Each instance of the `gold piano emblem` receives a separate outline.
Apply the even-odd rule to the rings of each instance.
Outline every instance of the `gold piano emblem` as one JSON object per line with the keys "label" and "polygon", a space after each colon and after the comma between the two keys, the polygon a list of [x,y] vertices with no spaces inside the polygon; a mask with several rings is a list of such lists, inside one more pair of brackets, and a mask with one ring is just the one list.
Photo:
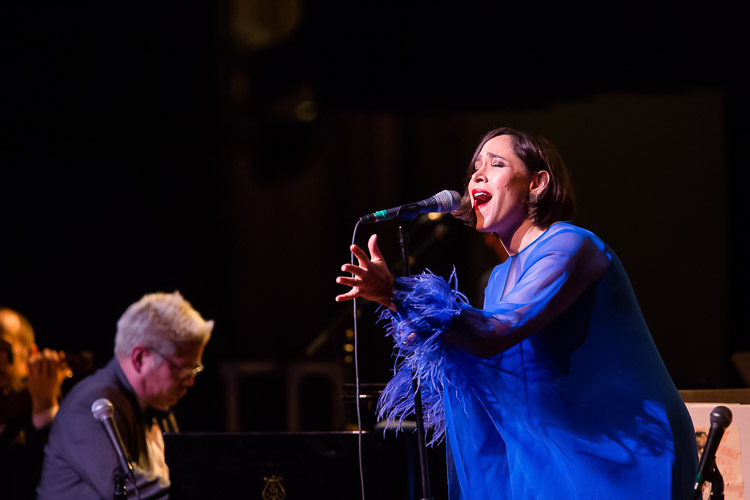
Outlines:
{"label": "gold piano emblem", "polygon": [[262,500],[284,500],[286,497],[286,493],[281,482],[284,477],[272,475],[269,477],[264,477],[265,485],[262,491]]}

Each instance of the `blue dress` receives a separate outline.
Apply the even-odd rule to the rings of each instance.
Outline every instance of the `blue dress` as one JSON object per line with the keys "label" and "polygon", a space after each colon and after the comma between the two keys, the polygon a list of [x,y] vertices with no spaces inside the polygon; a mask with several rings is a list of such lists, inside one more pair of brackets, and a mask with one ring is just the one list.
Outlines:
{"label": "blue dress", "polygon": [[457,289],[453,276],[450,283],[432,274],[397,279],[394,314],[389,329],[397,344],[395,374],[380,399],[380,416],[398,422],[413,410],[411,387],[412,373],[418,374],[426,423],[432,427],[432,442],[447,438],[448,480],[451,500],[522,499],[690,499],[697,465],[695,434],[690,416],[654,344],[622,264],[610,248],[592,233],[568,223],[555,223],[527,247],[495,269],[486,288],[484,310],[472,309]]}

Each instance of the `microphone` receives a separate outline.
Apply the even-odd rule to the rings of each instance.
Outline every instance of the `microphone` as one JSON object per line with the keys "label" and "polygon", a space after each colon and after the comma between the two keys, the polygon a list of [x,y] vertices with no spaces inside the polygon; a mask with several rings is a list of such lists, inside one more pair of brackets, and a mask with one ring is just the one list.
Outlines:
{"label": "microphone", "polygon": [[112,403],[106,398],[96,399],[92,405],[91,410],[94,417],[103,425],[112,446],[116,453],[121,471],[125,476],[131,479],[135,484],[133,472],[133,468],[128,457],[120,435],[113,417],[114,409]]}
{"label": "microphone", "polygon": [[422,213],[433,212],[448,213],[456,210],[460,207],[461,201],[461,196],[458,192],[450,190],[444,190],[422,201],[384,210],[380,210],[364,216],[359,219],[361,223],[371,223],[393,219],[400,220],[409,220]]}
{"label": "microphone", "polygon": [[699,466],[694,485],[694,498],[700,498],[703,484],[712,474],[714,467],[715,455],[722,438],[725,430],[732,423],[732,412],[726,406],[717,406],[711,411],[710,418],[710,429],[707,438],[706,444],[700,458]]}

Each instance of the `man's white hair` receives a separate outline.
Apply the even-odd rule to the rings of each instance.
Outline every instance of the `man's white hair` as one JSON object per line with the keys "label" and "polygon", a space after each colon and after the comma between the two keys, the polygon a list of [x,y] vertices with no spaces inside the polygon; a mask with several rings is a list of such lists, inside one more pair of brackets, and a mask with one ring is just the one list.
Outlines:
{"label": "man's white hair", "polygon": [[174,293],[153,293],[145,295],[138,301],[128,307],[117,323],[114,352],[116,357],[120,358],[129,356],[136,345],[142,345],[152,348],[165,355],[172,355],[178,353],[182,345],[191,344],[206,344],[210,338],[214,324],[213,320],[206,321],[176,290]]}

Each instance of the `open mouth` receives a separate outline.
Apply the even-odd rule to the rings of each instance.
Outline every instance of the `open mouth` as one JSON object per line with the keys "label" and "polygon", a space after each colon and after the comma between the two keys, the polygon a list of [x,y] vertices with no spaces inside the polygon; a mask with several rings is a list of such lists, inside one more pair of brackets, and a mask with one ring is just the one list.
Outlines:
{"label": "open mouth", "polygon": [[474,207],[477,208],[488,203],[492,199],[492,195],[488,192],[483,190],[473,190],[472,195],[474,203]]}

